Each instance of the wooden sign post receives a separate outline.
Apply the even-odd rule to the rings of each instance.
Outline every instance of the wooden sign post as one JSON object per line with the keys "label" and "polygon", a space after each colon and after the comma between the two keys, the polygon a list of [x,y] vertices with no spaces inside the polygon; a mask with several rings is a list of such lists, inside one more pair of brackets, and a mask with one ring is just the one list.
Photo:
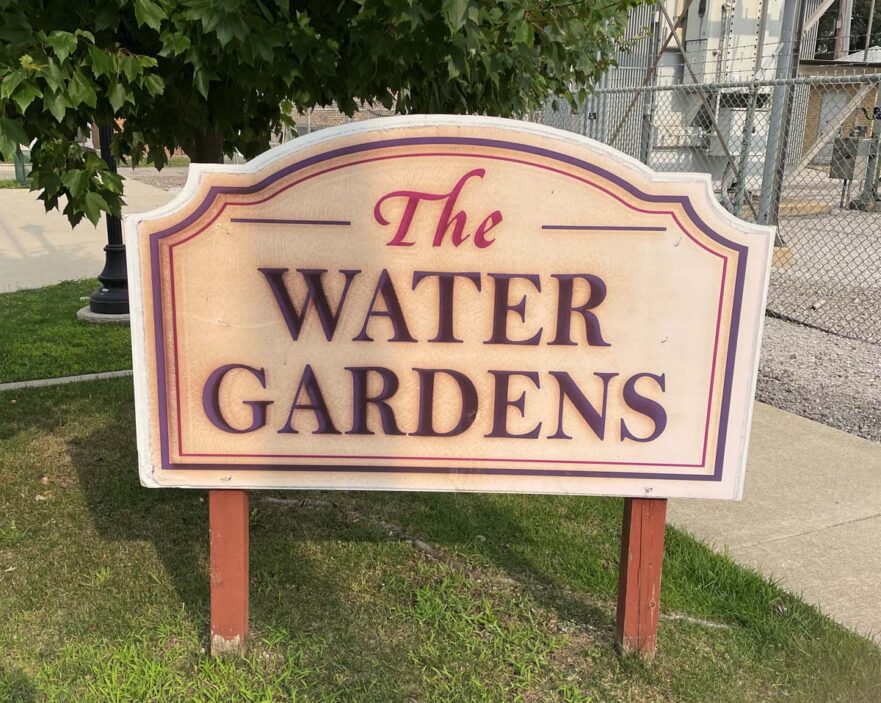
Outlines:
{"label": "wooden sign post", "polygon": [[624,507],[619,574],[616,638],[616,644],[622,653],[637,653],[649,656],[654,654],[656,647],[666,515],[666,499],[626,498]]}
{"label": "wooden sign post", "polygon": [[625,496],[618,637],[622,651],[652,652],[656,638],[666,497],[740,498],[774,230],[737,220],[720,207],[705,175],[655,173],[625,155],[583,137],[527,123],[480,117],[433,116],[373,120],[319,132],[274,149],[244,166],[193,165],[186,187],[169,206],[125,218],[131,299],[140,476],[144,486],[209,488],[211,519],[212,648],[216,652],[243,649],[247,634],[247,492],[253,489],[322,489],[542,493]]}
{"label": "wooden sign post", "polygon": [[210,617],[211,653],[215,655],[242,652],[246,647],[249,625],[249,506],[248,492],[239,490],[209,490],[210,569]]}

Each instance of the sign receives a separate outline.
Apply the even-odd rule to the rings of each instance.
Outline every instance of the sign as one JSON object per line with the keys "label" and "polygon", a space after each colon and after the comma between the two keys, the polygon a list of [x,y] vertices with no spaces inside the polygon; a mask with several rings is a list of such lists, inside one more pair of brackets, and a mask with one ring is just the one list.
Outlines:
{"label": "sign", "polygon": [[708,175],[654,173],[629,157],[583,137],[527,123],[490,118],[434,116],[371,120],[296,139],[243,166],[193,165],[185,190],[167,207],[126,218],[141,480],[147,486],[436,490],[739,498],[741,492],[774,230],[737,220],[718,205]]}

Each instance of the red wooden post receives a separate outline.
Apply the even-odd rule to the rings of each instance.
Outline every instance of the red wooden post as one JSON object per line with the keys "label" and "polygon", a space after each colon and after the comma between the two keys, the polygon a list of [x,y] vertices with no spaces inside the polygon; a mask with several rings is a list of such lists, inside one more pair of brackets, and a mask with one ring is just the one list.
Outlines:
{"label": "red wooden post", "polygon": [[249,523],[248,492],[240,490],[209,490],[210,560],[210,595],[211,655],[244,653],[248,634],[249,592]]}
{"label": "red wooden post", "polygon": [[663,499],[629,498],[625,500],[619,572],[616,643],[621,653],[635,653],[648,657],[654,656],[656,647],[667,500]]}

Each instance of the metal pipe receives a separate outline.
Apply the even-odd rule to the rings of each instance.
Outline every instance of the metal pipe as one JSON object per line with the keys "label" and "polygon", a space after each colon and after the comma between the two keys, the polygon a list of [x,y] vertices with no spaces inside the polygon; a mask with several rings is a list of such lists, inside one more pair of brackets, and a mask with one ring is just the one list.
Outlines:
{"label": "metal pipe", "polygon": [[[754,88],[751,92],[742,137],[739,170],[741,176],[738,180],[738,187],[734,204],[734,214],[739,215],[743,205],[746,192],[747,171],[751,145],[754,120],[757,103],[758,91]],[[754,64],[754,78],[758,79],[761,71],[767,21],[768,0],[761,0],[759,12],[760,12],[756,53]]]}
{"label": "metal pipe", "polygon": [[874,207],[877,189],[876,184],[876,175],[879,159],[879,137],[881,137],[881,129],[879,129],[879,121],[874,117],[881,112],[881,91],[876,88],[876,97],[873,111],[871,145],[871,149],[864,178],[863,188],[860,195],[854,200],[854,208],[864,210],[868,210]]}
{"label": "metal pipe", "polygon": [[794,35],[797,11],[803,7],[803,2],[785,2],[781,30],[781,42],[784,46],[788,43],[788,51],[781,51],[778,56],[771,111],[769,119],[769,130],[765,155],[759,211],[757,220],[759,224],[769,224],[778,166],[783,169],[779,161],[784,132],[786,128],[786,110],[789,87],[792,83],[791,74],[791,67],[796,41]]}
{"label": "metal pipe", "polygon": [[[640,161],[648,166],[651,158],[653,143],[653,115],[655,99],[655,94],[651,92],[644,92],[642,96],[643,111],[640,141]],[[651,55],[657,56],[660,43],[661,24],[659,14],[655,10],[652,28]],[[652,81],[656,80],[656,72],[653,72]]]}
{"label": "metal pipe", "polygon": [[[809,31],[816,25],[828,9],[833,5],[836,0],[823,0],[814,10],[804,23],[800,39],[804,39]],[[777,47],[771,52],[769,58],[772,62],[779,56],[783,43],[778,43]],[[764,62],[763,69],[764,71]]]}
{"label": "metal pipe", "polygon": [[863,63],[868,64],[868,54],[870,45],[876,2],[875,0],[871,0],[870,8],[867,27],[864,51]]}
{"label": "metal pipe", "polygon": [[[787,91],[785,113],[785,126],[782,132],[780,146],[780,166],[775,172],[774,188],[770,216],[775,225],[778,221],[779,209],[782,193],[782,187],[788,155],[788,151],[791,128],[791,119],[795,94],[795,89],[793,88]],[[801,47],[807,0],[799,0],[796,18],[795,39],[791,51],[789,71],[789,77],[794,78],[798,73]],[[784,244],[778,229],[775,239],[775,245],[780,246]]]}

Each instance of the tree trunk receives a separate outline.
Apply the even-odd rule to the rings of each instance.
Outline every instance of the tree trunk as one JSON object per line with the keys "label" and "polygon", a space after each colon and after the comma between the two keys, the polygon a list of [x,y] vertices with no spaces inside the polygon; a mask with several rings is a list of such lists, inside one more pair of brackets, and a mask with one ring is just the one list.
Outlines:
{"label": "tree trunk", "polygon": [[193,141],[185,150],[187,154],[194,163],[223,163],[223,141],[222,136],[218,130],[210,130],[212,131],[201,132],[194,135]]}

